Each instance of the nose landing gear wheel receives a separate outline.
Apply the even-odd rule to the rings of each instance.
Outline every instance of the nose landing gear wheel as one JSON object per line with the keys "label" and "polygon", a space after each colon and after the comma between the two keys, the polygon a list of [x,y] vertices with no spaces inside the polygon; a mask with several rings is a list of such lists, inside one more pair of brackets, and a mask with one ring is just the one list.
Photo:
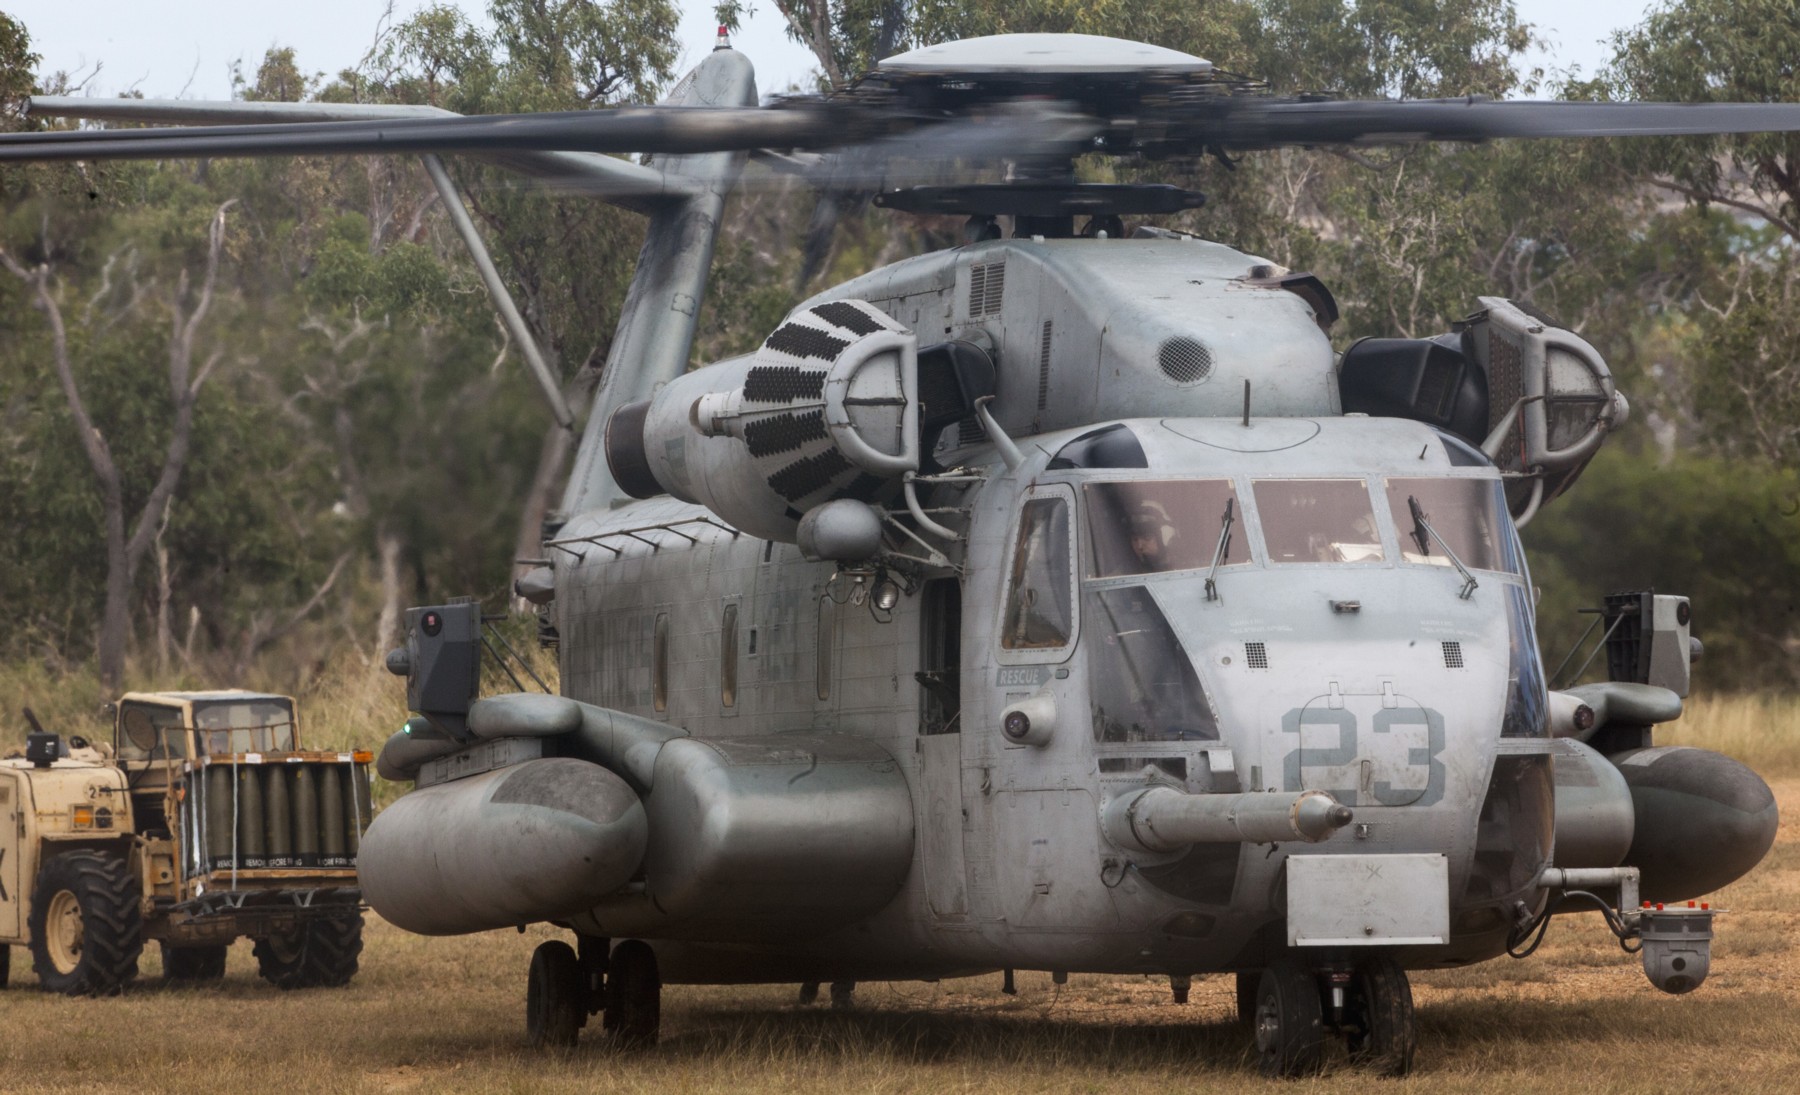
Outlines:
{"label": "nose landing gear wheel", "polygon": [[562,941],[550,941],[542,944],[534,951],[529,970],[527,992],[527,1030],[529,1042],[534,1048],[574,1046],[587,1014],[583,999],[581,970],[574,949]]}
{"label": "nose landing gear wheel", "polygon": [[1410,1073],[1416,1048],[1416,1032],[1409,981],[1403,968],[1392,957],[1378,956],[1365,961],[1353,973],[1346,997],[1345,1034],[1350,1057],[1353,1062],[1382,1076],[1399,1077]]}
{"label": "nose landing gear wheel", "polygon": [[603,1028],[612,1032],[621,1048],[646,1049],[655,1045],[659,1035],[661,982],[654,952],[645,942],[627,939],[614,947],[610,958],[607,981],[607,1004],[603,1020]]}
{"label": "nose landing gear wheel", "polygon": [[1314,974],[1289,959],[1281,959],[1263,971],[1257,989],[1255,1015],[1255,1041],[1260,1071],[1270,1077],[1296,1077],[1317,1073],[1322,1066],[1323,1020],[1318,981]]}

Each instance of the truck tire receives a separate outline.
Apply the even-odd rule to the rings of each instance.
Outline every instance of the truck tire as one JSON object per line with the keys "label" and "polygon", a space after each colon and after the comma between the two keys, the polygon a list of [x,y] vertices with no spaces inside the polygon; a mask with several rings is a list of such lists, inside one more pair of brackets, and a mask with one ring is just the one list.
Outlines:
{"label": "truck tire", "polygon": [[28,925],[34,969],[44,990],[73,996],[113,994],[136,975],[143,944],[139,886],[121,858],[90,851],[76,851],[54,857],[43,865],[34,886]]}
{"label": "truck tire", "polygon": [[362,948],[363,919],[360,910],[345,915],[308,920],[290,932],[256,939],[253,952],[258,961],[260,976],[283,990],[318,987],[340,987],[347,984],[358,970],[358,957]]}
{"label": "truck tire", "polygon": [[174,946],[165,941],[161,945],[164,979],[170,982],[193,983],[215,982],[223,979],[226,971],[227,945]]}

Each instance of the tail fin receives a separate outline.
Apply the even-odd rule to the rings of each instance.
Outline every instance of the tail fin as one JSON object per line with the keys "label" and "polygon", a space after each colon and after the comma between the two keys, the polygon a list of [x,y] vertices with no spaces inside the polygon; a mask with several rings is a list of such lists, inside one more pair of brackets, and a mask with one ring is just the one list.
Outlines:
{"label": "tail fin", "polygon": [[[648,231],[561,506],[564,516],[615,506],[629,498],[614,482],[603,455],[607,420],[621,405],[647,399],[656,387],[686,372],[724,203],[748,155],[742,152],[719,152],[667,157],[657,163],[667,179],[686,185],[690,195],[669,202],[650,214]],[[753,66],[743,54],[723,47],[713,52],[680,82],[664,103],[687,106],[754,106],[757,100]]]}

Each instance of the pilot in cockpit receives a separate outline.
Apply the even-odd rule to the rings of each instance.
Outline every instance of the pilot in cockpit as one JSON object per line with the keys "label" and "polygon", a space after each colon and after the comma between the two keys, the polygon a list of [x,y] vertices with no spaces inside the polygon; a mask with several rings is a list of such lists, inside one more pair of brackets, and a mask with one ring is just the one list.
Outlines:
{"label": "pilot in cockpit", "polygon": [[1130,545],[1137,562],[1135,573],[1155,573],[1166,569],[1169,546],[1176,532],[1165,508],[1158,502],[1146,500],[1140,504],[1131,519]]}

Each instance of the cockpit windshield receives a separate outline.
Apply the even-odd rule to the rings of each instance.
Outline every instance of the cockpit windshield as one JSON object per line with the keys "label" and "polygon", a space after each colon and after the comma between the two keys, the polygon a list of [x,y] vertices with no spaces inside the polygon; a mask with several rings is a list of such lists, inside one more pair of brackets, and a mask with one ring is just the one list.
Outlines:
{"label": "cockpit windshield", "polygon": [[253,700],[228,700],[195,702],[194,707],[195,726],[201,731],[206,752],[213,755],[254,752],[288,752],[294,749],[294,715],[287,701],[270,698],[258,698]]}
{"label": "cockpit windshield", "polygon": [[[1503,501],[1498,480],[1465,478],[1389,478],[1385,485],[1387,499],[1399,537],[1402,560],[1407,563],[1453,566],[1452,555],[1469,569],[1518,572],[1517,564],[1509,560],[1501,511]],[[1416,500],[1425,526],[1413,516],[1411,501]]]}
{"label": "cockpit windshield", "polygon": [[1227,506],[1236,512],[1236,493],[1231,481],[1219,479],[1089,483],[1082,488],[1093,542],[1094,577],[1106,577],[1209,568],[1223,543],[1222,566],[1249,562],[1248,538],[1240,525],[1227,529]]}
{"label": "cockpit windshield", "polygon": [[1270,563],[1379,563],[1386,558],[1366,482],[1360,479],[1258,479],[1252,483]]}

